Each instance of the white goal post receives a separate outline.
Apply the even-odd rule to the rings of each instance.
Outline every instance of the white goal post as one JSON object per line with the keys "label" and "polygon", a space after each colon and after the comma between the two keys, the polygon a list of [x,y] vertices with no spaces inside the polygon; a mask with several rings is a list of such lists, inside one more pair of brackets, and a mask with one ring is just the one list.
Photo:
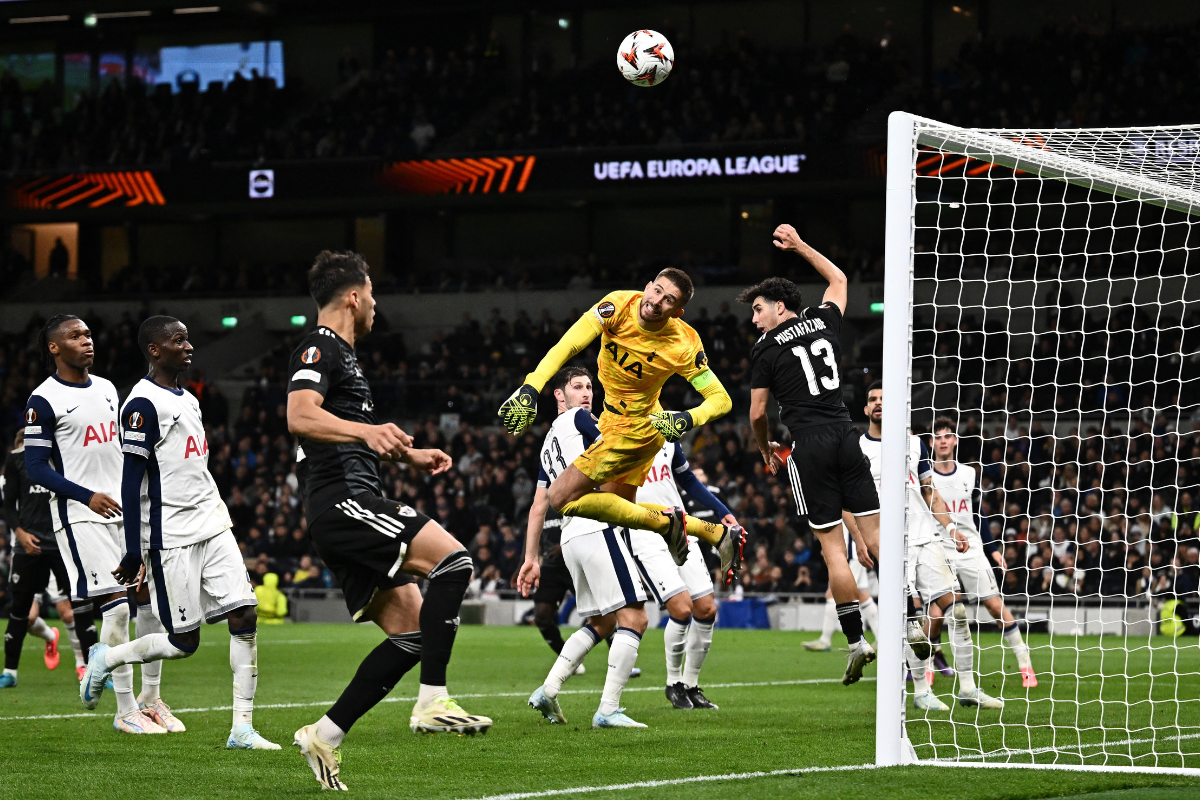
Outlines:
{"label": "white goal post", "polygon": [[[1189,315],[1200,312],[1200,128],[988,130],[960,128],[897,111],[889,118],[886,201],[883,383],[888,391],[883,408],[876,763],[1200,774],[1200,641],[1192,632],[1163,636],[1159,617],[1188,607],[1170,604],[1194,546],[1200,551],[1200,500],[1165,478],[1167,460],[1186,476],[1200,405],[1187,381],[1193,362],[1200,385],[1200,350],[1189,341]],[[932,688],[952,708],[946,712],[915,711],[906,682],[905,633],[907,621],[908,433],[928,434],[942,414],[954,420],[963,452],[982,474],[981,523],[998,527],[1001,555],[1017,566],[1004,573],[1002,595],[1025,633],[1040,685],[1026,689],[998,627],[979,603],[968,601],[978,686],[1007,704],[999,711],[962,707],[954,701],[958,677],[938,677]]]}

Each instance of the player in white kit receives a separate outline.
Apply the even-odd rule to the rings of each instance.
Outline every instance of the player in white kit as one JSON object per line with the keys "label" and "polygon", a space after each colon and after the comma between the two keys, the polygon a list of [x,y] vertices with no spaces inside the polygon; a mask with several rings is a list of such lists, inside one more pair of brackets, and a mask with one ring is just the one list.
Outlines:
{"label": "player in white kit", "polygon": [[1006,566],[989,532],[982,530],[976,521],[978,486],[976,472],[971,466],[956,461],[955,454],[958,441],[955,422],[946,416],[935,419],[933,445],[934,455],[932,483],[948,506],[950,517],[970,541],[965,553],[946,547],[946,555],[953,567],[965,594],[972,601],[983,604],[1001,629],[1004,638],[1017,658],[1024,688],[1034,688],[1039,684],[1028,651],[1014,617],[1003,601],[988,556],[1003,571]]}
{"label": "player in white kit", "polygon": [[[677,567],[662,536],[651,532],[633,529],[626,532],[627,542],[645,586],[669,615],[664,635],[667,671],[666,697],[676,709],[717,709],[717,705],[707,699],[698,684],[699,673],[711,645],[717,609],[713,598],[714,586],[696,537],[688,537],[688,555],[684,564]],[[684,508],[680,487],[700,504],[712,510],[723,524],[734,526],[739,524],[728,508],[713,496],[694,474],[678,443],[665,443],[655,457],[644,484],[637,491],[637,503],[651,503],[671,508]]]}
{"label": "player in white kit", "polygon": [[[957,580],[946,558],[943,540],[938,528],[939,522],[952,538],[953,546],[961,552],[967,549],[968,541],[948,515],[946,507],[932,483],[932,471],[926,447],[917,436],[909,434],[908,472],[909,510],[907,540],[906,579],[910,592],[917,596],[930,611],[926,632],[932,639],[940,632],[943,616],[949,616],[950,635],[958,681],[957,699],[962,706],[1002,710],[1004,702],[986,694],[976,686],[973,667],[974,652],[965,603],[957,590]],[[882,451],[881,441],[882,397],[881,383],[877,382],[868,387],[865,411],[869,421],[868,432],[861,437],[860,445],[870,462],[872,475],[878,485],[881,479]],[[928,711],[950,710],[933,692],[926,677],[926,659],[919,658],[907,644],[906,655],[914,682],[914,707]]]}
{"label": "player in white kit", "polygon": [[[618,703],[637,658],[638,646],[648,624],[644,605],[646,598],[624,536],[607,523],[576,516],[563,516],[561,528],[561,551],[574,585],[579,613],[588,621],[566,641],[543,685],[532,694],[528,703],[554,724],[567,722],[556,697],[564,681],[572,675],[590,650],[612,633],[606,680],[600,706],[592,720],[593,727],[647,727],[628,717]],[[601,436],[596,421],[587,408],[577,407],[560,414],[551,425],[542,447],[539,491],[548,487],[578,456]],[[524,595],[538,582],[540,570],[535,559],[530,560],[528,556],[518,576],[518,588]],[[559,386],[570,380],[591,381],[586,370],[567,368],[552,381]]]}
{"label": "player in white kit", "polygon": [[[110,573],[125,551],[121,504],[115,499],[120,493],[122,458],[118,432],[118,394],[112,382],[88,373],[95,357],[91,332],[83,321],[72,315],[55,315],[46,322],[39,339],[39,350],[52,359],[55,372],[30,395],[25,413],[25,463],[30,481],[49,489],[55,535],[67,569],[71,595],[76,600],[95,599],[104,621],[99,638],[104,645],[115,646],[129,641],[129,604],[125,587]],[[133,695],[132,667],[115,671],[112,676],[117,706],[114,729],[133,734],[163,733],[184,728],[157,695],[161,671],[158,664],[142,669],[142,708]],[[137,614],[138,634],[161,628],[147,610]]]}
{"label": "player in white kit", "polygon": [[232,521],[208,468],[208,447],[198,399],[179,387],[179,376],[190,367],[192,350],[185,325],[172,317],[148,317],[139,330],[138,343],[150,362],[149,374],[134,386],[121,411],[121,436],[123,455],[122,498],[125,510],[126,552],[110,572],[123,586],[148,580],[154,613],[166,630],[117,646],[95,645],[79,693],[85,707],[95,708],[109,672],[128,664],[187,658],[198,648],[201,620],[212,624],[226,618],[230,633],[230,664],[233,671],[233,725],[225,747],[232,749],[279,750],[280,746],[264,739],[252,727],[253,700],[257,682],[256,599],[232,531]]}

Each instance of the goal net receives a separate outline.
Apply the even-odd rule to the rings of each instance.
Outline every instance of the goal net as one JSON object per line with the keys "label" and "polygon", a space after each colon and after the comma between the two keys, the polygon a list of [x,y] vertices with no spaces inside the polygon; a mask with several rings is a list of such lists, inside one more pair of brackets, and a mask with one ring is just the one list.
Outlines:
{"label": "goal net", "polygon": [[[963,129],[897,112],[889,123],[885,320],[882,517],[877,761],[882,763],[1200,772],[1200,643],[1195,626],[1200,546],[1200,128],[1001,130]],[[909,563],[918,563],[912,536],[926,511],[906,488],[909,433],[930,444],[938,418],[949,418],[957,435],[957,461],[972,468],[980,481],[972,506],[975,523],[995,540],[1006,570],[994,569],[1001,599],[1015,620],[1037,679],[1036,688],[1023,685],[1017,649],[979,597],[964,597],[971,639],[972,673],[936,674],[931,690],[949,711],[917,709],[905,651]],[[970,683],[1005,704],[1000,710],[961,705],[957,700]],[[941,625],[944,656],[953,668],[956,660],[950,609]]]}

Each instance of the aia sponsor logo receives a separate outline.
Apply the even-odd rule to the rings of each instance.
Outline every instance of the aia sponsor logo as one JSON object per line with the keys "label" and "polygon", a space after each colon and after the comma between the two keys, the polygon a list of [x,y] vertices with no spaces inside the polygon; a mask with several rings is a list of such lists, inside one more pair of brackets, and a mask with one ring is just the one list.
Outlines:
{"label": "aia sponsor logo", "polygon": [[206,437],[197,437],[189,435],[187,441],[185,448],[185,460],[189,458],[194,454],[198,457],[202,457],[208,455],[208,447]]}
{"label": "aia sponsor logo", "polygon": [[116,421],[112,419],[107,427],[102,424],[98,426],[89,425],[86,430],[83,446],[86,447],[92,442],[103,443],[109,443],[117,440],[117,436]]}
{"label": "aia sponsor logo", "polygon": [[301,361],[306,364],[316,364],[321,358],[321,351],[315,346],[309,346],[301,355]]}

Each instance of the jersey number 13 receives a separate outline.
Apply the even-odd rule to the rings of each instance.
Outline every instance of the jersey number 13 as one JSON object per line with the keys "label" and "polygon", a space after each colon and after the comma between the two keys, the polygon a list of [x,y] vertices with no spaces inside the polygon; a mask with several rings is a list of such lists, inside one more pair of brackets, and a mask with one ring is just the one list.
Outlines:
{"label": "jersey number 13", "polygon": [[[826,339],[822,338],[813,342],[809,348],[813,356],[821,358],[830,370],[830,376],[820,376],[820,383],[828,392],[839,387],[839,376],[831,344]],[[818,379],[808,352],[802,344],[792,348],[792,353],[799,358],[802,364],[810,393],[814,396],[818,396],[822,393],[818,385]]]}

